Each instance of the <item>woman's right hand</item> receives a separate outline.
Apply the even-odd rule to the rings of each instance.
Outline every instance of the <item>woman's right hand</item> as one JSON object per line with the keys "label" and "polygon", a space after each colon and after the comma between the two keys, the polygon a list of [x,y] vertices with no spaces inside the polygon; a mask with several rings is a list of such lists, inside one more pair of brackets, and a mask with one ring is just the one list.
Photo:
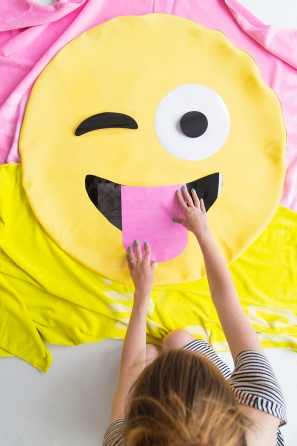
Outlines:
{"label": "woman's right hand", "polygon": [[184,212],[185,218],[174,218],[173,221],[181,224],[188,230],[194,233],[198,240],[199,241],[204,234],[210,231],[208,224],[208,219],[203,200],[200,201],[194,189],[192,189],[192,198],[188,191],[186,186],[183,186],[182,191],[177,190],[177,199],[179,204]]}

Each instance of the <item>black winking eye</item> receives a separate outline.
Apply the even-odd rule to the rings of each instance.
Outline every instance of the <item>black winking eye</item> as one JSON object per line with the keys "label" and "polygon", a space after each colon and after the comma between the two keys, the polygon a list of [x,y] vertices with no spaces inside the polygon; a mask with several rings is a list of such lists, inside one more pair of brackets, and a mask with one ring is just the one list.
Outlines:
{"label": "black winking eye", "polygon": [[107,128],[120,128],[137,129],[138,126],[135,120],[131,117],[127,115],[121,113],[107,112],[103,112],[105,113],[100,113],[89,117],[82,122],[80,124],[75,131],[75,136],[80,136],[84,134],[95,130]]}

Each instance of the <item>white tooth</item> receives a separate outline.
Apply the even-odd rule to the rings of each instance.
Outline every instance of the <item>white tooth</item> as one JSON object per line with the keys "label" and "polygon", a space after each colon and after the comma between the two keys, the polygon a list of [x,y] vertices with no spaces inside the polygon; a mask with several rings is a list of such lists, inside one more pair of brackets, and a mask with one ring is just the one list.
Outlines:
{"label": "white tooth", "polygon": [[218,189],[218,197],[219,195],[220,194],[223,183],[223,177],[221,173],[219,173]]}

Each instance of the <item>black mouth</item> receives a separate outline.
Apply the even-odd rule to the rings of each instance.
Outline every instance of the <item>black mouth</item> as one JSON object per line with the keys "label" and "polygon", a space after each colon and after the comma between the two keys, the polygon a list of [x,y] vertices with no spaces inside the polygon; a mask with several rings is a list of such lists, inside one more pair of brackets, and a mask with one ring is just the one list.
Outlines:
{"label": "black mouth", "polygon": [[[103,178],[92,175],[87,175],[85,178],[85,187],[90,199],[95,206],[110,223],[122,231],[121,188],[121,184],[115,183]],[[186,183],[188,190],[195,189],[196,192],[199,198],[203,198],[206,210],[207,212],[217,199],[219,195],[222,185],[222,175],[219,173],[215,173],[188,183]]]}

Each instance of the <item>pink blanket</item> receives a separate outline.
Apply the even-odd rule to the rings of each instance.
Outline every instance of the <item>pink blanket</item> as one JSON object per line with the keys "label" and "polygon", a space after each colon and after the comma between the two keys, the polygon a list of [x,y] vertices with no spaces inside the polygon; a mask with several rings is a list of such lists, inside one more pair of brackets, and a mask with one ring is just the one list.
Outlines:
{"label": "pink blanket", "polygon": [[235,0],[209,0],[205,2],[198,0],[130,0],[124,3],[117,0],[58,0],[56,4],[48,7],[41,6],[30,0],[0,0],[0,55],[1,59],[0,106],[0,163],[9,163],[20,162],[18,147],[18,139],[23,116],[30,90],[39,74],[46,65],[64,45],[83,32],[118,15],[141,15],[153,12],[172,14],[188,18],[208,27],[222,30],[232,42],[252,55],[259,67],[265,82],[277,93],[283,108],[286,127],[288,135],[287,172],[282,199],[280,204],[297,211],[297,40],[297,30],[282,29],[265,25],[261,22]]}

